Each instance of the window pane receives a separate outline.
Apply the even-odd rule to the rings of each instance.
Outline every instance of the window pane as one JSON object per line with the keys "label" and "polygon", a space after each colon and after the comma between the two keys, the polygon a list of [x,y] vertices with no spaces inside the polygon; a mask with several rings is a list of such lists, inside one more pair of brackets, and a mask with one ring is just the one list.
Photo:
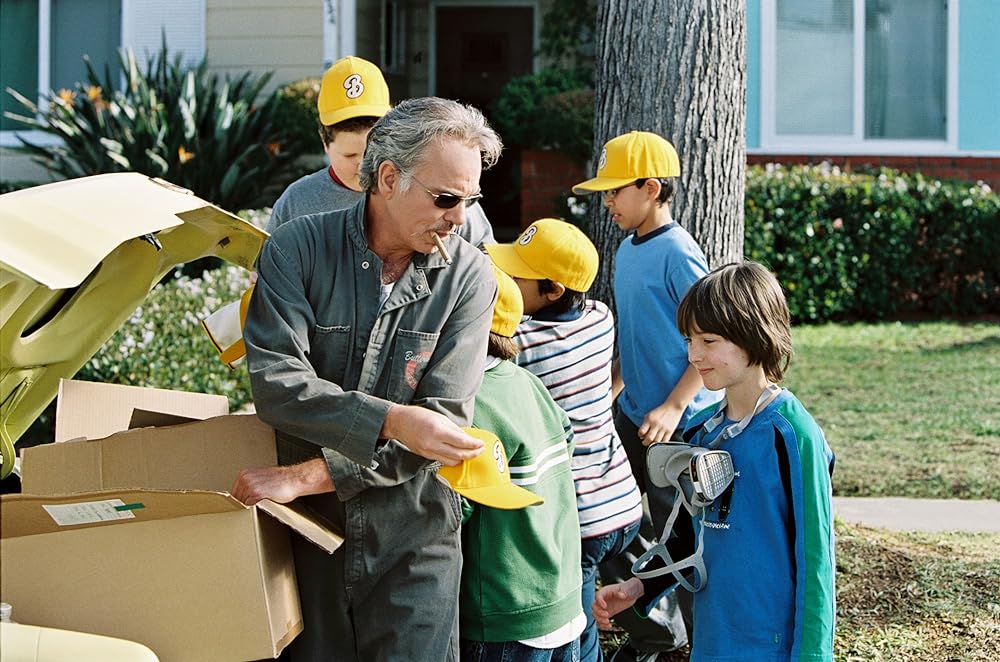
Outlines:
{"label": "window pane", "polygon": [[[51,87],[55,92],[62,88],[73,89],[76,82],[85,81],[86,71],[82,58],[85,53],[102,79],[105,64],[113,65],[117,60],[117,51],[121,37],[121,0],[51,0]],[[116,67],[111,66],[111,71],[116,71]]]}
{"label": "window pane", "polygon": [[780,135],[850,135],[853,131],[853,71],[854,61],[852,0],[777,0],[776,89],[776,132]]}
{"label": "window pane", "polygon": [[867,0],[865,35],[865,138],[946,139],[946,59],[947,51],[946,28],[947,20],[945,4],[940,0]]}
{"label": "window pane", "polygon": [[38,87],[38,0],[3,0],[0,4],[0,130],[26,128],[22,124],[4,117],[3,113],[7,111],[25,114],[25,109],[5,91],[9,86],[33,101],[37,101]]}

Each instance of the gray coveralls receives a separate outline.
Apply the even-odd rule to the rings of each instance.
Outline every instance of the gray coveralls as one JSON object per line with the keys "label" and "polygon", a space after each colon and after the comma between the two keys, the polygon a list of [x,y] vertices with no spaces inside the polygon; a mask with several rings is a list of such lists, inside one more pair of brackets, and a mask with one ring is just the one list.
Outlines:
{"label": "gray coveralls", "polygon": [[405,450],[398,442],[378,438],[390,403],[419,405],[444,414],[460,425],[469,425],[482,374],[477,364],[485,354],[496,286],[486,257],[462,239],[448,240],[454,263],[448,266],[438,254],[416,255],[379,311],[381,261],[366,245],[363,201],[353,208],[298,218],[280,227],[265,245],[258,264],[258,279],[244,330],[249,370],[258,417],[279,430],[279,459],[283,465],[321,456],[326,459],[336,493],[301,499],[345,532],[345,544],[331,557],[295,535],[296,568],[303,607],[304,631],[291,646],[292,657],[308,660],[457,660],[457,603],[461,570],[460,499],[436,475],[437,465]]}

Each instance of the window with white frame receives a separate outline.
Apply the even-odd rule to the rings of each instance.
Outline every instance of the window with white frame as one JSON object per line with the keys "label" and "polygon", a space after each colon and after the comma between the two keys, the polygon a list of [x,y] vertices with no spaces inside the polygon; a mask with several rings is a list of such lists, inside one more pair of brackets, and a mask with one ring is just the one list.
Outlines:
{"label": "window with white frame", "polygon": [[[85,54],[102,79],[105,65],[113,72],[117,71],[118,49],[123,46],[131,47],[141,62],[159,51],[164,35],[172,53],[182,52],[186,62],[198,62],[204,53],[205,31],[204,26],[205,0],[176,0],[166,3],[161,0],[2,0],[0,7],[0,110],[23,114],[26,110],[5,91],[9,87],[34,101],[49,91],[74,88],[76,82],[85,80],[86,71],[83,59]],[[24,126],[0,113],[0,136],[5,137]],[[2,144],[17,144],[13,139],[4,139]]]}
{"label": "window with white frame", "polygon": [[953,41],[954,1],[934,0],[762,0],[762,66],[761,111],[763,148],[813,146],[818,149],[880,148],[933,143],[947,144],[951,140],[954,66]]}

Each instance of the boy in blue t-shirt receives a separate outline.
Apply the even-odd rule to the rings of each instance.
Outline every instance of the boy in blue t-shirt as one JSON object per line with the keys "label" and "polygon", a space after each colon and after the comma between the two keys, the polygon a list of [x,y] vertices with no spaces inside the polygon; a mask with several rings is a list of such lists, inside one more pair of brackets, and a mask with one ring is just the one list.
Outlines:
{"label": "boy in blue t-shirt", "polygon": [[[618,410],[614,422],[628,455],[637,484],[647,496],[653,526],[644,527],[639,540],[646,541],[658,536],[674,501],[668,491],[649,485],[645,475],[645,450],[650,444],[677,438],[692,414],[720,398],[704,389],[700,374],[688,364],[686,344],[676,325],[677,307],[690,286],[709,271],[704,253],[688,232],[673,220],[670,207],[680,169],[678,154],[669,141],[654,133],[633,131],[608,141],[602,150],[596,177],[572,187],[576,194],[600,193],[613,223],[630,234],[621,242],[615,257],[614,290],[618,332],[618,360],[613,371]],[[654,648],[641,639],[663,641],[655,647],[665,651],[688,643],[685,622],[691,621],[688,602],[679,607],[670,603],[656,619],[670,632],[636,636],[635,629],[646,629],[646,624],[622,624],[633,634],[630,644],[641,650]],[[612,578],[606,568],[601,570],[606,581]],[[625,576],[619,568],[618,578]]]}

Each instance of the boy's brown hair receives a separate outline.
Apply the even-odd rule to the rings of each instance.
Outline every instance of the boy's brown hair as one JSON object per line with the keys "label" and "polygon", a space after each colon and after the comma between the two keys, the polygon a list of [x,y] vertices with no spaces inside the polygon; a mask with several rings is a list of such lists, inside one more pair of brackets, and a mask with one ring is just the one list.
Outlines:
{"label": "boy's brown hair", "polygon": [[520,350],[513,339],[491,331],[489,335],[488,346],[488,354],[495,357],[506,360],[512,360],[516,357]]}
{"label": "boy's brown hair", "polygon": [[320,121],[318,131],[324,147],[334,141],[338,133],[343,132],[368,132],[380,118],[371,116],[362,116],[348,119],[333,125],[324,125]]}
{"label": "boy's brown hair", "polygon": [[766,268],[753,260],[718,267],[694,283],[681,301],[677,312],[678,329],[687,338],[697,332],[718,335],[735,344],[748,354],[750,365],[761,365],[768,379],[780,383],[788,366],[792,352],[789,309],[777,278]]}

